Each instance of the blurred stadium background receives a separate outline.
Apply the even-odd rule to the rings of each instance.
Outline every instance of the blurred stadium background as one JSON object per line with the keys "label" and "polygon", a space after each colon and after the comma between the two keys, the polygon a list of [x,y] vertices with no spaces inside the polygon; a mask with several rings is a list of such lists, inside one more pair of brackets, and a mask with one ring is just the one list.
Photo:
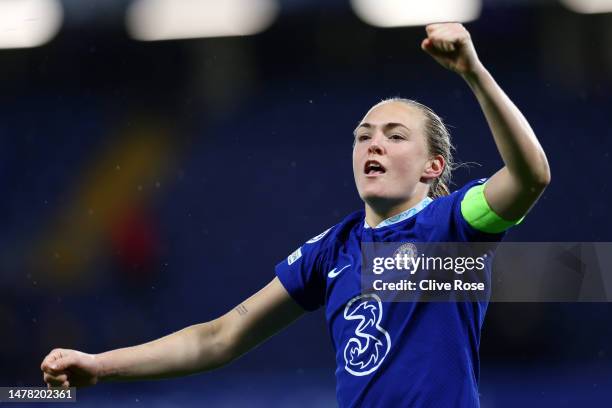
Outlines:
{"label": "blurred stadium background", "polygon": [[[409,1],[407,19],[385,20],[384,11],[398,2],[310,0],[175,1],[176,11],[168,1],[0,0],[0,254],[0,386],[42,386],[39,362],[55,346],[95,352],[141,343],[222,314],[274,278],[273,266],[302,243],[362,206],[353,184],[351,165],[352,129],[368,108],[380,98],[399,95],[414,98],[432,107],[451,124],[459,159],[482,164],[454,174],[455,187],[492,173],[502,165],[477,103],[462,80],[438,65],[418,49],[427,19],[466,19],[481,59],[529,119],[548,154],[554,181],[522,226],[508,235],[510,241],[612,241],[611,197],[612,143],[612,2],[559,0]],[[482,407],[549,406],[607,406],[612,396],[612,307],[608,304],[491,304],[483,332],[481,394]],[[335,407],[334,360],[322,312],[311,314],[223,370],[182,379],[145,383],[107,384],[78,392],[79,406],[234,406]],[[412,25],[391,28],[375,25]]]}

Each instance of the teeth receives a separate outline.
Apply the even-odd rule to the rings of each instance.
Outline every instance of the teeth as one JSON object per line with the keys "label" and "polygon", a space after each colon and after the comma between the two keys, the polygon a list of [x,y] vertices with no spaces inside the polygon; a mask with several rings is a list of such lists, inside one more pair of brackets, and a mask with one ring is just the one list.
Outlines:
{"label": "teeth", "polygon": [[366,172],[369,173],[373,171],[383,172],[383,168],[380,164],[372,162],[370,163],[368,163],[366,167]]}

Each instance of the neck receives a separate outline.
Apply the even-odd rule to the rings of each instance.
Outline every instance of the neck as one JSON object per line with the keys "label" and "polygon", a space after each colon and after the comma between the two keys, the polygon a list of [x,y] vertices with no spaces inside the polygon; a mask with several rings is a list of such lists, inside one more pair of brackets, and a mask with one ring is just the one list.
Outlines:
{"label": "neck", "polygon": [[373,228],[380,224],[382,221],[399,214],[415,206],[427,196],[426,192],[423,194],[416,195],[408,200],[398,204],[390,204],[384,205],[377,203],[366,203],[365,208],[365,220],[369,226]]}

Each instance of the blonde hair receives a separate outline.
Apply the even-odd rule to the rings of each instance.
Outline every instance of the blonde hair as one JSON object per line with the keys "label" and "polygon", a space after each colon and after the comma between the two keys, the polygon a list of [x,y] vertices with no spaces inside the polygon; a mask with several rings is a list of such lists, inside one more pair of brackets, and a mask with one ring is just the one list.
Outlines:
{"label": "blonde hair", "polygon": [[445,161],[445,165],[442,174],[437,178],[432,181],[429,191],[428,196],[434,199],[440,197],[445,196],[450,194],[449,186],[451,182],[452,171],[456,168],[453,156],[454,146],[452,145],[450,133],[443,121],[431,108],[414,100],[398,97],[394,97],[383,100],[375,106],[390,102],[399,102],[418,109],[422,112],[425,117],[424,129],[430,155],[441,155]]}

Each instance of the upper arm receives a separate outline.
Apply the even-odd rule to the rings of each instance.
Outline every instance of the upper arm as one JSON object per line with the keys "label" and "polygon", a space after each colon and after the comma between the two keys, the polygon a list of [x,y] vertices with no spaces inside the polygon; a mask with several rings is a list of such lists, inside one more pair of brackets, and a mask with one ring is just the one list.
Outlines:
{"label": "upper arm", "polygon": [[511,175],[507,168],[503,167],[487,180],[484,189],[484,195],[487,202],[495,214],[504,219],[510,221],[517,220],[524,216],[535,203],[542,193],[550,180],[534,181],[529,183],[523,182]]}
{"label": "upper arm", "polygon": [[276,276],[270,283],[236,307],[224,315],[219,320],[219,336],[223,339],[221,340],[227,347],[231,359],[238,357],[253,348],[291,323],[304,314],[305,310],[296,303],[282,285]]}

